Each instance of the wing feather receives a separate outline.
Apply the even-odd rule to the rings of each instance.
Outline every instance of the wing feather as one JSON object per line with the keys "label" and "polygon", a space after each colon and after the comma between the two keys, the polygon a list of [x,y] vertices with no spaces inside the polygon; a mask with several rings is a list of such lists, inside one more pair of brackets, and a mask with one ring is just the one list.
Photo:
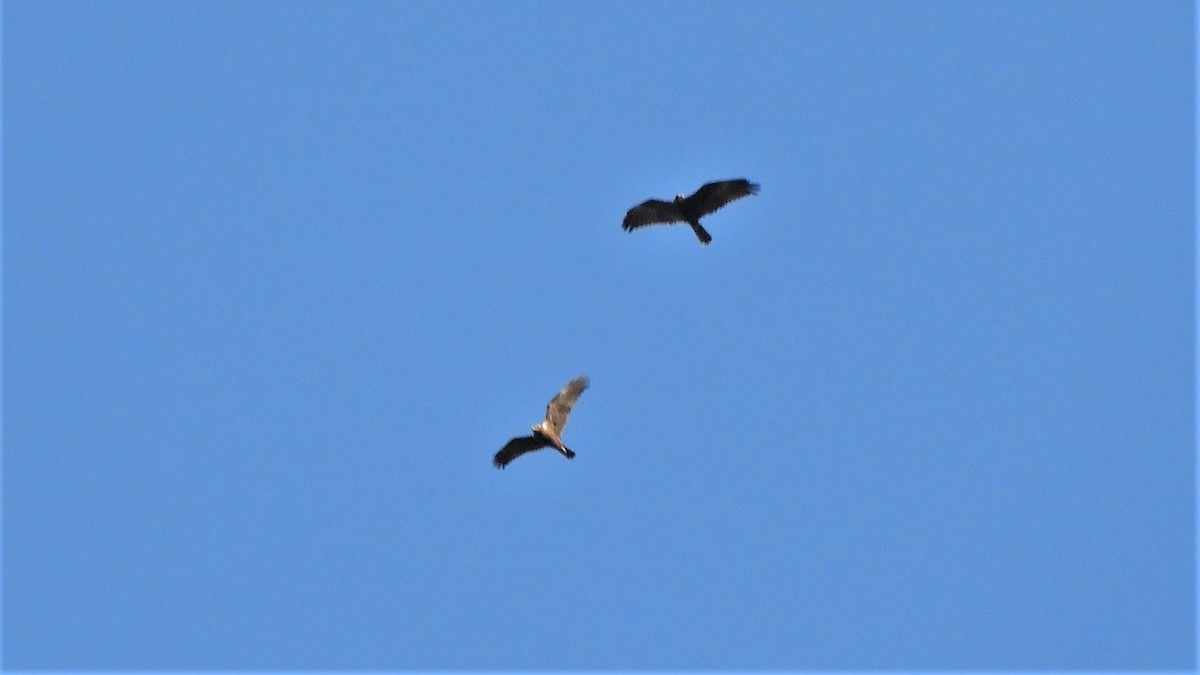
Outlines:
{"label": "wing feather", "polygon": [[731,202],[749,195],[757,194],[760,186],[743,178],[712,182],[705,184],[693,194],[685,199],[679,210],[698,219],[706,215],[714,212]]}
{"label": "wing feather", "polygon": [[496,453],[493,459],[494,466],[501,469],[518,457],[528,452],[535,451],[550,445],[546,440],[537,436],[525,436],[511,439],[501,450]]}
{"label": "wing feather", "polygon": [[574,405],[582,393],[590,385],[587,376],[579,376],[568,383],[548,403],[546,411],[546,423],[560,439],[566,426],[569,414]]}
{"label": "wing feather", "polygon": [[650,199],[634,207],[627,212],[622,224],[622,228],[627,231],[631,231],[636,228],[654,224],[665,224],[681,222],[687,220],[674,202],[669,202],[656,199]]}

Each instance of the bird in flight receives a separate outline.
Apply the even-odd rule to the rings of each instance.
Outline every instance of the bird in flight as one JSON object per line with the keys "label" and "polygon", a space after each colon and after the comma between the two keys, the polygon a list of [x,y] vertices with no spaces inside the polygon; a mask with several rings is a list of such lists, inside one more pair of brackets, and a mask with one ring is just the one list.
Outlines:
{"label": "bird in flight", "polygon": [[548,403],[544,420],[531,428],[532,435],[513,438],[499,451],[494,455],[493,462],[495,467],[502,469],[515,459],[523,454],[552,446],[570,460],[576,453],[564,445],[561,439],[570,411],[582,393],[590,385],[587,376],[580,376],[567,383]]}
{"label": "bird in flight", "polygon": [[699,219],[718,210],[727,204],[748,195],[757,194],[760,185],[741,178],[707,183],[690,196],[677,195],[672,202],[650,199],[630,209],[623,220],[622,228],[627,231],[652,224],[671,224],[685,222],[689,224],[702,244],[709,244],[712,239],[708,232],[701,226]]}

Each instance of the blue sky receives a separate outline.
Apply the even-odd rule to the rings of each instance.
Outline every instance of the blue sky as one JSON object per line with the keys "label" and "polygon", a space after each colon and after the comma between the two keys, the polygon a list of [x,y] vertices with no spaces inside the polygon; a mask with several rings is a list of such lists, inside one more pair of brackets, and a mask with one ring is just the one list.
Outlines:
{"label": "blue sky", "polygon": [[[10,2],[4,3],[4,666],[19,669],[771,668],[776,669],[1189,669],[1195,664],[1194,367],[1194,11],[1190,2],[1003,2],[614,3]],[[620,230],[629,206],[739,175],[761,183],[763,191],[707,218],[712,245],[700,246],[686,226]],[[578,373],[592,377],[566,432],[577,459],[542,451],[497,472],[490,455],[541,417],[548,397]]]}

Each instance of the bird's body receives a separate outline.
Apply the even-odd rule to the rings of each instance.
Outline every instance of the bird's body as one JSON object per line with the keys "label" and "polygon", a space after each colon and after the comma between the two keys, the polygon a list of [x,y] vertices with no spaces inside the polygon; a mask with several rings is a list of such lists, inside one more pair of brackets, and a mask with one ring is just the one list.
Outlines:
{"label": "bird's body", "polygon": [[671,224],[685,222],[689,224],[702,244],[710,243],[712,238],[698,220],[703,217],[716,211],[731,202],[746,196],[759,193],[759,185],[743,178],[707,183],[690,196],[678,195],[671,202],[655,199],[648,200],[628,210],[621,227],[627,231],[654,224]]}
{"label": "bird's body", "polygon": [[587,376],[581,376],[574,379],[562,388],[547,404],[545,419],[531,427],[532,435],[513,438],[493,457],[493,465],[502,469],[509,463],[521,455],[547,447],[554,447],[568,459],[574,458],[576,453],[562,443],[561,436],[565,428],[570,411],[582,392],[590,385]]}

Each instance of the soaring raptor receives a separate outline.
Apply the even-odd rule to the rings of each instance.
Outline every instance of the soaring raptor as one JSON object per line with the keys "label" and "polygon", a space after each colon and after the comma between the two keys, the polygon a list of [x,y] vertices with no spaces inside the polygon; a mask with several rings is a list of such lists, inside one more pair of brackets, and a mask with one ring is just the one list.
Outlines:
{"label": "soaring raptor", "polygon": [[544,420],[531,428],[532,435],[513,438],[493,458],[493,465],[501,469],[518,457],[525,453],[552,446],[570,460],[577,454],[562,443],[561,436],[566,426],[570,411],[584,390],[590,385],[587,376],[580,376],[567,383],[548,403]]}
{"label": "soaring raptor", "polygon": [[623,220],[622,227],[627,231],[653,224],[671,224],[685,222],[689,224],[702,244],[709,244],[712,238],[701,225],[699,219],[718,210],[730,202],[746,196],[759,193],[759,185],[741,178],[707,183],[690,196],[677,195],[672,202],[650,199],[629,210]]}

